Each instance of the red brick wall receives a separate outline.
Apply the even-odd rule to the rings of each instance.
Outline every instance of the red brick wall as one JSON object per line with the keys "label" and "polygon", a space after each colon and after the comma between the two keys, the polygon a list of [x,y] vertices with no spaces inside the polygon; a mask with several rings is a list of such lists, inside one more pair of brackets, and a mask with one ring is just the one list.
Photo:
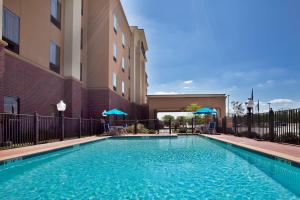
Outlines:
{"label": "red brick wall", "polygon": [[5,69],[4,62],[4,46],[0,45],[0,113],[2,113],[4,108],[4,101],[3,103],[4,97],[4,81],[3,83]]}
{"label": "red brick wall", "polygon": [[88,89],[87,92],[87,109],[88,117],[92,117],[94,118],[101,117],[101,113],[105,110],[109,109],[109,94],[108,90],[102,89]]}
{"label": "red brick wall", "polygon": [[58,76],[52,74],[46,71],[21,60],[10,55],[5,54],[5,59],[4,87],[4,95],[7,96],[20,97],[20,113],[30,114],[36,111],[43,115],[48,115],[50,110],[50,105],[52,104],[56,105],[64,96],[64,79]]}
{"label": "red brick wall", "polygon": [[67,106],[65,115],[66,114],[68,116],[75,117],[79,117],[81,116],[82,108],[82,87],[81,83],[75,80],[71,79],[66,79],[64,85],[64,98],[66,102]]}
{"label": "red brick wall", "polygon": [[0,80],[0,112],[3,112],[3,96],[11,96],[20,98],[20,112],[24,114],[33,114],[35,111],[42,115],[49,115],[50,109],[50,105],[56,105],[60,100],[64,100],[67,105],[67,107],[65,115],[69,117],[78,117],[81,115],[86,118],[89,117],[101,117],[101,113],[105,110],[116,108],[120,109],[128,113],[130,119],[143,119],[147,118],[148,106],[140,106],[130,102],[109,89],[84,89],[79,81],[71,79],[64,79],[64,78],[47,71],[8,54],[2,55],[4,51],[0,48],[0,77],[3,76]]}
{"label": "red brick wall", "polygon": [[89,117],[101,117],[101,113],[105,110],[107,110],[116,108],[128,113],[128,118],[131,119],[146,119],[147,117],[148,107],[146,106],[141,106],[130,102],[109,89],[97,89],[93,90],[88,90],[87,95],[88,96],[87,105],[88,109]]}

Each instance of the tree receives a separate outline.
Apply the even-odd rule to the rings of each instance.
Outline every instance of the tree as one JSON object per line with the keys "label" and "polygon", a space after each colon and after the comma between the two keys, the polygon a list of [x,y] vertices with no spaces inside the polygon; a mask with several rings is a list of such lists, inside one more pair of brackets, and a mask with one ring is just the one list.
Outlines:
{"label": "tree", "polygon": [[200,124],[205,124],[207,120],[206,117],[207,119],[206,115],[202,116],[204,115],[200,116],[202,115],[196,115],[195,114],[194,119],[195,124],[199,125]]}
{"label": "tree", "polygon": [[233,101],[231,102],[233,110],[235,115],[240,116],[245,114],[245,109],[243,103],[241,103],[237,101]]}
{"label": "tree", "polygon": [[178,116],[176,119],[176,123],[178,123],[180,125],[186,124],[187,120],[187,117],[183,116]]}
{"label": "tree", "polygon": [[188,112],[194,112],[198,110],[199,108],[200,110],[200,106],[197,104],[191,104],[187,106],[186,105],[185,111]]}
{"label": "tree", "polygon": [[164,115],[166,116],[162,116],[164,117],[162,118],[164,122],[165,123],[169,123],[170,120],[173,121],[175,120],[174,116],[170,115]]}

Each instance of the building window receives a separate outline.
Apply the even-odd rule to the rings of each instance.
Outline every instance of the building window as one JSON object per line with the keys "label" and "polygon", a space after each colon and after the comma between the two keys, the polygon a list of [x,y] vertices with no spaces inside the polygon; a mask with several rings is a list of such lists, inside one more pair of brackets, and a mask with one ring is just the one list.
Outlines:
{"label": "building window", "polygon": [[123,80],[122,83],[122,96],[125,96],[125,84]]}
{"label": "building window", "polygon": [[83,29],[81,27],[81,45],[80,43],[81,47],[81,51],[83,48]]}
{"label": "building window", "polygon": [[129,61],[131,57],[130,54],[130,50],[131,50],[129,46],[128,53],[128,57]]}
{"label": "building window", "polygon": [[114,30],[116,34],[118,29],[118,24],[117,17],[118,16],[114,15]]}
{"label": "building window", "polygon": [[126,42],[125,34],[123,32],[122,35],[122,44],[123,48],[125,48]]}
{"label": "building window", "polygon": [[131,96],[131,92],[129,87],[128,89],[128,100],[131,101],[131,97],[129,96]]}
{"label": "building window", "polygon": [[50,69],[55,72],[59,74],[60,72],[60,47],[56,45],[56,43],[52,41],[50,43]]}
{"label": "building window", "polygon": [[128,78],[130,81],[131,76],[130,78],[131,69],[129,65],[128,70]]}
{"label": "building window", "polygon": [[114,61],[117,61],[117,47],[116,43],[114,43],[113,48],[113,57]]}
{"label": "building window", "polygon": [[3,40],[5,40],[8,44],[8,46],[6,48],[18,54],[19,53],[19,49],[20,25],[20,18],[8,9],[4,7],[3,10]]}
{"label": "building window", "polygon": [[125,61],[124,57],[122,57],[121,62],[122,71],[124,72],[125,70]]}
{"label": "building window", "polygon": [[80,81],[82,81],[82,63],[80,63]]}
{"label": "building window", "polygon": [[116,73],[113,73],[113,78],[112,76],[113,80],[112,78],[113,83],[113,87],[114,91],[117,91],[117,77]]}
{"label": "building window", "polygon": [[17,114],[19,114],[20,103],[19,98],[15,97],[9,97],[5,96],[4,99],[4,113]]}
{"label": "building window", "polygon": [[83,6],[84,8],[83,0],[81,0],[81,16],[83,16],[83,8],[84,10]]}
{"label": "building window", "polygon": [[60,0],[51,0],[51,16],[50,18],[52,23],[60,29],[61,27],[61,5],[59,1]]}

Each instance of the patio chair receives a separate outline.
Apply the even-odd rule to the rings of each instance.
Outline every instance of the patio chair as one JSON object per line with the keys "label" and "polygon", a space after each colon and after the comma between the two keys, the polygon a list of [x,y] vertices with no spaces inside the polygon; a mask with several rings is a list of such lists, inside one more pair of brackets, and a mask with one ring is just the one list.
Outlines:
{"label": "patio chair", "polygon": [[216,122],[209,122],[208,127],[208,131],[207,129],[208,133],[209,134],[216,134]]}

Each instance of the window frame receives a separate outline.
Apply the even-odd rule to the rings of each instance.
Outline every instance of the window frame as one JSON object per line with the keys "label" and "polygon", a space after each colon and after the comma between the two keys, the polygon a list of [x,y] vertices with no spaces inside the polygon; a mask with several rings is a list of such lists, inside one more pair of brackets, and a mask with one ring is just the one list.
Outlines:
{"label": "window frame", "polygon": [[[49,56],[49,62],[50,70],[55,72],[59,74],[60,74],[60,72],[61,52],[60,48],[52,39],[50,42],[49,51],[50,49]],[[50,45],[55,45],[55,57],[56,63],[53,63],[51,59],[52,57],[52,48],[51,50],[52,46]]]}
{"label": "window frame", "polygon": [[82,51],[83,49],[83,28],[81,28],[81,36],[80,47]]}
{"label": "window frame", "polygon": [[84,80],[83,79],[82,73],[83,69],[83,66],[81,62],[80,64],[80,81]]}
{"label": "window frame", "polygon": [[[62,13],[61,2],[58,0],[51,0],[50,3],[50,21],[59,29],[61,29],[62,14],[61,11]],[[56,1],[57,15],[59,16],[53,16],[52,13],[52,5],[53,1]]]}
{"label": "window frame", "polygon": [[[20,99],[19,97],[9,96],[4,96],[3,99],[4,113],[12,114],[20,114]],[[17,106],[17,111],[16,113],[14,112],[8,112],[5,110],[6,106],[5,107],[6,102],[6,98],[10,98],[16,100]]]}
{"label": "window frame", "polygon": [[125,89],[126,91],[125,83],[126,82],[122,81],[122,95],[124,98],[125,94]]}
{"label": "window frame", "polygon": [[125,60],[124,56],[122,56],[121,61],[121,67],[123,72],[125,72]]}
{"label": "window frame", "polygon": [[83,16],[84,12],[84,5],[83,0],[81,0],[81,16]]}
{"label": "window frame", "polygon": [[117,91],[117,75],[114,71],[112,77],[113,86],[113,90],[116,91]]}
{"label": "window frame", "polygon": [[117,45],[115,42],[113,45],[113,58],[115,62],[117,62],[118,50]]}
{"label": "window frame", "polygon": [[[9,9],[7,7],[3,6],[3,26],[2,35],[2,39],[8,43],[8,44],[5,48],[17,54],[19,54],[20,46],[20,17],[13,12]],[[5,25],[4,21],[5,19],[5,12],[8,12],[18,19],[18,43],[17,43],[11,39],[7,37],[4,35]]]}
{"label": "window frame", "polygon": [[122,47],[125,48],[126,44],[126,38],[124,32],[122,32]]}
{"label": "window frame", "polygon": [[116,15],[114,13],[113,18],[113,23],[114,31],[117,35],[118,29],[118,19]]}

